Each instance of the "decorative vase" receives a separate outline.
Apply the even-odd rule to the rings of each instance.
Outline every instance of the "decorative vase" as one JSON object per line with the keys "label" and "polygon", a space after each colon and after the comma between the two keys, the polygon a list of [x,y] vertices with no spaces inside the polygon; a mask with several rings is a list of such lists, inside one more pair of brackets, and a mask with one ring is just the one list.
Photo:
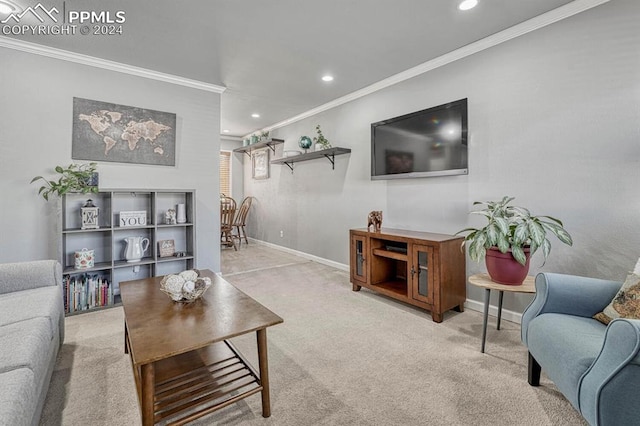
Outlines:
{"label": "decorative vase", "polygon": [[176,207],[176,220],[178,224],[186,223],[186,213],[185,204],[177,204]]}
{"label": "decorative vase", "polygon": [[99,185],[99,173],[97,172],[93,172],[90,177],[89,176],[86,180],[86,185],[92,187],[98,187]]}
{"label": "decorative vase", "polygon": [[247,146],[250,145],[250,140],[251,139],[247,138],[243,140],[243,146]]}
{"label": "decorative vase", "polygon": [[530,250],[527,246],[523,249],[526,257],[526,262],[523,266],[515,260],[512,255],[510,250],[503,254],[497,247],[491,247],[486,251],[485,261],[488,273],[492,280],[497,283],[508,285],[521,285],[525,279],[529,271],[530,255]]}
{"label": "decorative vase", "polygon": [[312,139],[307,136],[302,136],[300,139],[298,145],[299,143],[300,148],[304,149],[306,154],[306,152],[312,145]]}
{"label": "decorative vase", "polygon": [[90,250],[84,247],[81,251],[76,251],[74,255],[75,263],[75,269],[93,268],[95,264],[95,254],[94,249]]}
{"label": "decorative vase", "polygon": [[133,236],[124,238],[125,244],[125,248],[124,257],[128,263],[140,262],[142,258],[149,247],[150,241],[149,239],[141,236]]}
{"label": "decorative vase", "polygon": [[254,144],[258,143],[258,136],[256,135],[252,135],[250,140],[250,144]]}

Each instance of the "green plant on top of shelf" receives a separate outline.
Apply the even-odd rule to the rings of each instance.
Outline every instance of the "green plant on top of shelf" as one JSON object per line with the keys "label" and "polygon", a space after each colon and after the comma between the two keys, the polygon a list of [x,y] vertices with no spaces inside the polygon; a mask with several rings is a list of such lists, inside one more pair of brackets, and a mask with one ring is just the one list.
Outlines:
{"label": "green plant on top of shelf", "polygon": [[37,176],[32,179],[30,183],[41,180],[46,183],[39,188],[38,194],[48,201],[51,194],[61,196],[69,192],[88,193],[97,193],[98,191],[96,168],[98,164],[93,162],[85,164],[71,164],[67,167],[56,166],[54,171],[61,176],[56,180],[48,180],[41,176]]}
{"label": "green plant on top of shelf", "polygon": [[330,143],[325,137],[322,132],[320,125],[318,124],[315,129],[318,135],[318,136],[313,138],[314,143],[322,145],[322,149],[326,149],[331,148],[331,144]]}

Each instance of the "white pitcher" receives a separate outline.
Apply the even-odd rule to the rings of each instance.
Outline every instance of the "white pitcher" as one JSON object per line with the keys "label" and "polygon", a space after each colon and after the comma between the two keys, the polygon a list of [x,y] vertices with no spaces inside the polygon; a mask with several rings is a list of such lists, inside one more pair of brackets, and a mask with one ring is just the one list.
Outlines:
{"label": "white pitcher", "polygon": [[125,252],[124,256],[127,262],[139,262],[148,248],[150,243],[149,239],[141,236],[134,237],[128,237],[124,238],[125,244]]}

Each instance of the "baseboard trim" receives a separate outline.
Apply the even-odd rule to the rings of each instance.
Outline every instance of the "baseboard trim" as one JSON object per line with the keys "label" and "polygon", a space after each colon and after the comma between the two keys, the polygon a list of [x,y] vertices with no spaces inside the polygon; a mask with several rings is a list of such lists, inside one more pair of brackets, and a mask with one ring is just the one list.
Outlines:
{"label": "baseboard trim", "polygon": [[261,240],[259,240],[252,238],[248,238],[253,242],[272,248],[310,260],[344,271],[349,272],[350,270],[348,265],[337,262],[307,253]]}
{"label": "baseboard trim", "polygon": [[[249,238],[252,242],[291,254],[329,266],[333,267],[342,271],[349,272],[349,265],[344,264],[326,259],[321,257],[272,243],[252,238]],[[502,312],[502,319],[519,324],[521,323],[522,314],[517,312],[503,309]],[[484,303],[482,302],[470,299],[466,299],[464,308],[482,313],[484,312]],[[489,316],[497,317],[498,307],[490,304],[489,311]]]}
{"label": "baseboard trim", "polygon": [[[519,324],[521,324],[522,314],[514,311],[506,310],[503,307],[502,314],[502,319],[508,321]],[[465,308],[483,313],[484,311],[484,304],[485,303],[470,299],[466,299]],[[497,317],[498,307],[494,305],[489,305],[489,315],[493,317]]]}

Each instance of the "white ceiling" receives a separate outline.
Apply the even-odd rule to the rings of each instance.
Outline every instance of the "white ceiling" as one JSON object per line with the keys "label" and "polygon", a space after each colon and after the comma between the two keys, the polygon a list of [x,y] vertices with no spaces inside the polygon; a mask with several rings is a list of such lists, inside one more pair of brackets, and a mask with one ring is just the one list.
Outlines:
{"label": "white ceiling", "polygon": [[[242,136],[299,114],[554,9],[573,2],[569,0],[480,0],[477,8],[464,12],[457,10],[458,0],[196,0],[181,2],[165,0],[128,1],[121,0],[40,0],[43,5],[68,10],[89,10],[124,11],[126,15],[122,35],[103,36],[91,35],[13,36],[18,39],[227,87],[222,96],[221,129],[229,129],[229,135]],[[12,0],[22,7],[34,6],[39,0]],[[325,73],[334,74],[335,80],[329,84],[320,80]],[[257,119],[250,117],[255,111],[262,116]]]}

